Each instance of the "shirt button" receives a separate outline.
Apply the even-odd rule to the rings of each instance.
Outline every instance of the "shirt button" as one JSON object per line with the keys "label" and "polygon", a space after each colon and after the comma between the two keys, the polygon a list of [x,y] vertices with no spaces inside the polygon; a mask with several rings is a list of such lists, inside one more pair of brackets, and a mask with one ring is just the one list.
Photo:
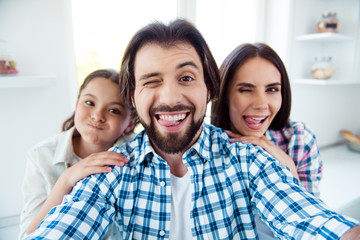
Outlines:
{"label": "shirt button", "polygon": [[164,236],[165,235],[165,231],[161,230],[160,229],[159,234],[160,236]]}
{"label": "shirt button", "polygon": [[160,184],[161,187],[164,187],[166,185],[164,181],[161,181]]}

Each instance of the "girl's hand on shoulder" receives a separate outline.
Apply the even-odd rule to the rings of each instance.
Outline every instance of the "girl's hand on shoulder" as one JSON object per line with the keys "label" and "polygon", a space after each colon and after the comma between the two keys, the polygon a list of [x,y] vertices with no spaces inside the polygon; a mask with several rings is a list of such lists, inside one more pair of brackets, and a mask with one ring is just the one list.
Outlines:
{"label": "girl's hand on shoulder", "polygon": [[129,160],[122,154],[110,151],[105,151],[103,152],[93,153],[67,169],[66,169],[60,177],[64,181],[66,182],[66,186],[71,188],[80,180],[90,175],[98,173],[104,173],[112,171],[112,168],[108,166],[124,166]]}
{"label": "girl's hand on shoulder", "polygon": [[295,164],[292,158],[285,152],[277,146],[265,136],[264,135],[260,137],[252,136],[243,136],[239,134],[234,133],[230,131],[226,130],[226,132],[231,138],[229,141],[232,143],[237,142],[241,142],[245,144],[250,143],[261,147],[267,152],[280,162],[282,166],[289,168],[293,175],[298,179],[299,179]]}

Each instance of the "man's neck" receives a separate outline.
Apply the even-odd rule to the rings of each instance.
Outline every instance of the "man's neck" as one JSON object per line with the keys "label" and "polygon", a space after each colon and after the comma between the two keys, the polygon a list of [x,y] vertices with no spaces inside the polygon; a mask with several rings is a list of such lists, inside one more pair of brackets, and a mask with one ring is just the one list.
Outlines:
{"label": "man's neck", "polygon": [[153,148],[154,148],[156,153],[160,156],[167,162],[170,167],[170,170],[172,174],[178,177],[182,177],[186,174],[187,170],[187,168],[183,162],[182,159],[184,152],[182,152],[174,154],[165,153],[159,149],[153,144]]}

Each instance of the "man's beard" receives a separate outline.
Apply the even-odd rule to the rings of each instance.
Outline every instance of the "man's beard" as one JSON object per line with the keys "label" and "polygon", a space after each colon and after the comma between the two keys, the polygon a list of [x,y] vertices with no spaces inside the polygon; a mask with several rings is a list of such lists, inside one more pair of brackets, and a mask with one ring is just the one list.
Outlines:
{"label": "man's beard", "polygon": [[[144,120],[140,116],[139,119],[140,123],[142,124],[145,130],[152,142],[159,149],[165,153],[170,154],[174,154],[184,152],[192,142],[196,134],[201,127],[205,116],[205,113],[197,122],[194,119],[195,106],[190,106],[178,105],[173,108],[166,106],[160,106],[155,108],[151,108],[149,112],[151,119],[150,125],[146,124]],[[192,117],[191,120],[190,125],[183,136],[178,133],[167,133],[165,137],[155,126],[155,121],[153,117],[155,112],[160,111],[169,113],[174,112],[185,111],[183,110],[189,111]]]}

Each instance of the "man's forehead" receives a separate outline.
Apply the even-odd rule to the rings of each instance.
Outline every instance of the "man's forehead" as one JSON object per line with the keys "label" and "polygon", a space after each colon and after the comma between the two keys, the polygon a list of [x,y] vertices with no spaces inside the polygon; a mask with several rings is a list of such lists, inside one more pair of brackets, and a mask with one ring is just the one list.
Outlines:
{"label": "man's forehead", "polygon": [[179,41],[172,44],[164,44],[152,42],[149,42],[145,44],[138,49],[134,63],[134,70],[136,76],[136,72],[149,70],[155,67],[163,68],[172,65],[178,68],[188,65],[199,69],[200,71],[202,68],[202,63],[200,57],[197,52],[195,48],[189,43],[185,41]]}

